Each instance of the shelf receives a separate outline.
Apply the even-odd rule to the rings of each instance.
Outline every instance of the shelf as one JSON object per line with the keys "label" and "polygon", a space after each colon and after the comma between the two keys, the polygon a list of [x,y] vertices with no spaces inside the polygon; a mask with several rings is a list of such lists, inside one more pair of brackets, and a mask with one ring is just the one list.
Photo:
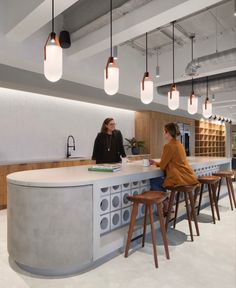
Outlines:
{"label": "shelf", "polygon": [[195,121],[195,155],[198,156],[225,156],[225,143],[226,139],[225,126],[207,122],[208,121]]}

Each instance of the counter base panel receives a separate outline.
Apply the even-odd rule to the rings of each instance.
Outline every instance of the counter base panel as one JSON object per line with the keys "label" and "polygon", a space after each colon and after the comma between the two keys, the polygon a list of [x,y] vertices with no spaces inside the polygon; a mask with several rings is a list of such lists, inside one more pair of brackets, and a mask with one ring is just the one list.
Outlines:
{"label": "counter base panel", "polygon": [[71,187],[67,187],[66,192],[64,188],[46,188],[19,186],[10,183],[8,189],[9,189],[8,224],[8,248],[9,256],[23,268],[36,274],[47,275],[60,275],[71,274],[79,271],[90,265],[93,261],[92,248],[92,186]]}

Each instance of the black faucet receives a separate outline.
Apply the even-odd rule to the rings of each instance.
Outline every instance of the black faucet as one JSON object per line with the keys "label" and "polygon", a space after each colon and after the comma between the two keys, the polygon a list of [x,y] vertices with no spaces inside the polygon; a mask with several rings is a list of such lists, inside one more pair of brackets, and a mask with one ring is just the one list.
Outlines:
{"label": "black faucet", "polygon": [[[70,148],[74,148],[72,149],[75,150],[75,140],[73,136],[71,135],[69,135],[67,139],[67,157],[68,159],[71,155]],[[73,143],[71,146],[70,143],[70,138],[72,138]]]}

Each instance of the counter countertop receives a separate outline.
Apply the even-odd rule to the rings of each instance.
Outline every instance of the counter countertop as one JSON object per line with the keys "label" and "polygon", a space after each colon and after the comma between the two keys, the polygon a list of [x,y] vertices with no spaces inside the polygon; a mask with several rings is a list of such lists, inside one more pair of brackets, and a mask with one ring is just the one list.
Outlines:
{"label": "counter countertop", "polygon": [[[40,159],[17,160],[13,161],[0,161],[0,166],[9,165],[21,165],[39,163],[55,162],[72,161],[82,161],[91,160],[91,157],[85,156],[72,156],[68,158],[58,158]],[[145,157],[149,158],[150,156],[150,154],[139,154],[137,155],[127,155],[127,158],[131,159],[137,157]]]}
{"label": "counter countertop", "polygon": [[[154,166],[143,167],[142,160],[134,161],[121,166],[121,170],[113,173],[109,172],[98,172],[88,171],[88,169],[91,165],[78,166],[57,168],[34,170],[18,172],[10,174],[7,177],[8,182],[14,184],[25,186],[40,187],[63,187],[72,186],[91,185],[97,182],[109,179],[116,178],[124,177],[130,175],[149,174],[150,178],[155,177],[155,173],[159,171],[156,176],[161,175],[161,169]],[[212,165],[218,165],[231,162],[231,158],[221,157],[188,157],[188,161],[193,169],[201,169],[206,162]]]}

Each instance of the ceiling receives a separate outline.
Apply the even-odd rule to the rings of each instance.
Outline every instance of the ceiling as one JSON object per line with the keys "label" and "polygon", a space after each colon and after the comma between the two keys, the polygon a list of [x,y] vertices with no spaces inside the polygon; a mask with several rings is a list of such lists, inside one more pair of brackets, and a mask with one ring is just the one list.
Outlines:
{"label": "ceiling", "polygon": [[[110,9],[110,0],[80,0],[70,7],[65,11],[62,13],[64,17],[64,25],[65,29],[72,33],[91,23],[92,21],[97,20],[108,13]],[[129,1],[127,0],[115,0],[117,1],[113,1],[113,9],[115,9],[121,6],[125,3]],[[106,16],[106,21],[108,24],[109,18],[108,20]]]}
{"label": "ceiling", "polygon": [[[217,48],[217,42],[221,35],[230,31],[234,31],[236,34],[236,25],[235,18],[232,12],[234,4],[232,0],[227,0],[222,2],[212,7],[208,7],[202,11],[188,16],[178,20],[175,24],[175,42],[178,47],[182,47],[189,43],[191,34],[195,36],[194,42],[199,42],[204,41],[212,37],[215,41],[215,48]],[[162,52],[168,51],[172,49],[172,24],[168,24],[149,32],[148,41],[149,52],[155,54],[156,54],[157,49],[159,54]],[[124,43],[129,45],[136,44],[136,48],[138,47],[142,48],[144,53],[145,45],[145,35],[141,35],[141,36]],[[132,46],[135,48],[135,45]]]}
{"label": "ceiling", "polygon": [[[181,82],[189,79],[183,79],[185,68],[190,60],[190,43],[189,36],[195,32],[194,51],[194,57],[199,57],[221,51],[236,47],[236,19],[233,15],[234,0],[174,0],[170,1],[162,0],[113,0],[113,44],[118,45],[120,74],[120,93],[135,98],[139,97],[139,83],[144,70],[145,32],[149,33],[148,39],[150,70],[154,74],[157,61],[155,56],[158,52],[158,62],[162,74],[154,86],[163,86],[172,82],[172,71],[171,56],[172,51],[171,28],[170,22],[176,20],[175,31],[176,63],[176,81]],[[66,29],[71,33],[72,47],[64,52],[64,64],[63,79],[75,88],[78,83],[103,89],[103,70],[108,56],[109,40],[109,0],[55,0],[56,30]],[[40,92],[44,89],[40,78],[43,73],[43,46],[50,31],[51,11],[51,0],[23,0],[19,2],[14,0],[0,0],[0,40],[2,44],[0,48],[0,63],[5,65],[40,74],[34,86],[42,85]],[[230,117],[236,122],[236,90],[215,93],[214,112],[220,115]],[[236,69],[236,57],[235,60],[222,63],[210,63],[199,70],[199,77],[229,72]],[[151,109],[157,109],[158,105],[167,105],[166,97],[158,94],[155,99],[155,105],[147,107]],[[18,80],[16,75],[16,79],[0,78],[0,82],[3,86],[16,84]],[[116,107],[119,102],[114,96],[110,102],[105,94],[103,103],[113,103]],[[86,95],[87,102],[93,102],[94,98]],[[51,93],[47,89],[47,93],[56,96],[53,92],[54,85]],[[141,109],[139,104],[136,109]],[[3,72],[5,66],[1,66]],[[20,87],[26,87],[26,83]],[[35,79],[37,74],[33,74]]]}

